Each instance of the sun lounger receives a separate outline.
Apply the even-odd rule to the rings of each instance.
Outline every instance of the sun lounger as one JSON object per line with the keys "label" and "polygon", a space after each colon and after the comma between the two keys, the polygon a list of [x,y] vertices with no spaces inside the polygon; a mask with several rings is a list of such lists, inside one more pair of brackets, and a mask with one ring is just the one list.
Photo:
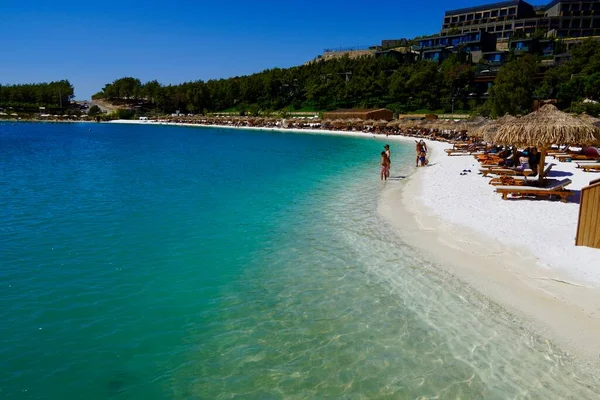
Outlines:
{"label": "sun lounger", "polygon": [[580,161],[589,160],[597,160],[597,158],[579,154],[568,154],[564,155],[559,155],[554,157],[560,161],[567,161],[568,159],[573,160],[582,160]]}
{"label": "sun lounger", "polygon": [[508,176],[504,175],[506,176],[501,176],[495,177],[490,180],[489,184],[495,186],[508,185],[512,185],[512,183],[504,183],[507,179],[513,181],[515,186],[519,186],[523,185],[528,182],[528,177],[524,176]]}
{"label": "sun lounger", "polygon": [[600,160],[579,160],[574,162],[577,166],[578,168],[582,165],[584,165],[600,163]]}
{"label": "sun lounger", "polygon": [[509,194],[521,196],[529,195],[534,196],[552,196],[554,195],[560,197],[561,201],[566,202],[568,197],[573,195],[575,192],[564,188],[572,182],[570,179],[564,179],[550,186],[541,188],[540,187],[526,186],[496,186],[496,192],[501,194],[503,199],[507,199]]}
{"label": "sun lounger", "polygon": [[586,172],[591,172],[595,171],[596,172],[600,172],[600,162],[597,163],[581,164],[577,167],[582,169]]}
{"label": "sun lounger", "polygon": [[[524,176],[515,175],[510,177],[519,183],[517,184],[521,184],[527,182],[528,177],[533,174],[532,170],[531,173],[525,174],[522,175]],[[490,182],[490,185],[502,185],[502,177],[510,174],[505,174],[493,178]],[[544,176],[547,176],[550,171],[555,164],[548,164],[548,165],[544,171]],[[494,170],[491,170],[493,171],[487,173],[495,174]],[[528,171],[530,170],[526,170],[524,171]],[[488,174],[484,175],[485,176]]]}
{"label": "sun lounger", "polygon": [[470,155],[476,154],[480,151],[478,150],[469,151],[465,150],[461,150],[447,149],[444,151],[446,152],[448,156]]}
{"label": "sun lounger", "polygon": [[520,170],[507,168],[493,168],[488,170],[484,169],[480,169],[480,171],[484,177],[488,177],[489,174],[493,174],[495,175],[502,176],[506,175],[529,176],[533,174],[533,170],[529,169]]}

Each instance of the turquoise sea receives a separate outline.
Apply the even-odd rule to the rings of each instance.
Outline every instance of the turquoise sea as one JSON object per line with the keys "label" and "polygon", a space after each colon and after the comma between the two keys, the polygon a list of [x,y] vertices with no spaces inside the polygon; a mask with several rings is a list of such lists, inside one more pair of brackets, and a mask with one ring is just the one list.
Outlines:
{"label": "turquoise sea", "polygon": [[379,155],[385,140],[272,132],[142,125],[0,123],[0,399],[306,399],[311,398],[386,399],[495,399],[518,398],[555,399],[600,399],[600,374],[559,350],[548,339],[528,332],[520,320],[461,283],[405,244],[377,212],[378,199],[386,187],[402,185],[412,166],[412,146],[392,142],[392,181],[379,182]]}

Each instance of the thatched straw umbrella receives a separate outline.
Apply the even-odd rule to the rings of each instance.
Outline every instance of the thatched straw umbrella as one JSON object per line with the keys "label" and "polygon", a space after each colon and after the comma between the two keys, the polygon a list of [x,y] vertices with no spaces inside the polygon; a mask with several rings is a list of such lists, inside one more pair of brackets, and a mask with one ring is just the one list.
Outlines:
{"label": "thatched straw umbrella", "polygon": [[600,140],[598,128],[572,115],[560,111],[553,105],[547,104],[532,113],[499,126],[495,141],[500,144],[511,144],[521,146],[535,146],[540,149],[539,180],[542,184],[546,153],[551,144],[587,144],[594,143]]}
{"label": "thatched straw umbrella", "polygon": [[365,120],[364,123],[365,126],[373,126],[375,124],[375,120],[371,119],[367,119],[369,120]]}
{"label": "thatched straw umbrella", "polygon": [[485,124],[474,129],[470,134],[470,136],[479,137],[483,138],[484,141],[488,143],[495,143],[495,136],[497,133],[499,127],[516,119],[517,118],[508,114],[495,120],[492,120]]}
{"label": "thatched straw umbrella", "polygon": [[600,124],[600,119],[593,117],[586,113],[582,113],[579,117],[580,118],[586,122],[593,125],[596,125]]}

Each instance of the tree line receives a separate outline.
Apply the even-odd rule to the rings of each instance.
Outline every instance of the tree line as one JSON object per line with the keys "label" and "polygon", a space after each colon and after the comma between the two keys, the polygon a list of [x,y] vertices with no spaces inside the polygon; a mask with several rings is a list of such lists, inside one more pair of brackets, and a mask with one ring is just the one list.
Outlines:
{"label": "tree line", "polygon": [[[501,68],[490,91],[490,96],[487,102],[478,111],[486,115],[499,116],[509,113],[513,115],[529,113],[533,99],[556,99],[559,108],[579,113],[584,112],[594,116],[600,116],[600,105],[594,102],[600,100],[600,42],[590,39],[585,41],[579,46],[571,50],[571,60],[555,67],[547,69],[541,82],[536,79],[540,71],[540,64],[537,58],[529,55],[512,60]],[[584,99],[593,100],[590,102],[583,102]]]}
{"label": "tree line", "polygon": [[460,62],[454,55],[441,65],[426,61],[407,64],[388,57],[368,57],[353,59],[346,57],[325,61],[318,61],[306,65],[285,69],[276,68],[247,76],[216,80],[187,82],[177,85],[164,86],[155,81],[143,83],[138,79],[130,77],[118,79],[106,85],[93,99],[106,99],[116,103],[135,103],[144,102],[162,112],[173,112],[177,110],[188,113],[214,112],[234,109],[243,113],[255,113],[268,110],[330,110],[340,108],[351,108],[388,107],[398,110],[435,109],[449,105],[451,89],[466,85],[474,73],[474,69],[469,65]]}
{"label": "tree line", "polygon": [[[399,113],[423,110],[448,112],[458,110],[494,116],[528,113],[535,99],[557,98],[561,108],[570,108],[596,115],[600,112],[598,105],[580,102],[585,98],[600,99],[600,42],[588,40],[572,51],[572,60],[555,67],[545,70],[538,57],[531,55],[519,56],[511,54],[508,63],[501,67],[490,91],[474,83],[477,66],[472,65],[464,55],[454,53],[440,64],[431,61],[403,62],[390,57],[365,57],[354,59],[345,57],[324,61],[316,61],[301,66],[284,69],[277,68],[246,76],[215,80],[187,82],[177,85],[162,85],[155,80],[144,83],[133,77],[120,78],[108,84],[98,93],[94,95],[94,99],[106,99],[116,103],[143,104],[149,109],[165,113],[175,112],[200,113],[235,110],[243,114],[257,114],[262,111],[295,110],[321,111],[342,108],[359,108],[386,107]],[[539,72],[546,72],[541,80]],[[488,95],[481,96],[486,90]]]}
{"label": "tree line", "polygon": [[22,84],[8,85],[0,85],[0,105],[4,107],[10,107],[31,110],[38,110],[40,106],[51,108],[67,107],[74,97],[74,88],[68,80],[62,80],[43,83]]}

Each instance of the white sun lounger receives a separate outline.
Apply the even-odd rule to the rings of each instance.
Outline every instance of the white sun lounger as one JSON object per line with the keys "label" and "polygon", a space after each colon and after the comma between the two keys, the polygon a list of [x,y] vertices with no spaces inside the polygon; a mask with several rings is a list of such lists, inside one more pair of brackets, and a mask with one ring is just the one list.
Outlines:
{"label": "white sun lounger", "polygon": [[596,171],[600,171],[600,162],[595,162],[597,163],[591,163],[578,165],[578,168],[580,168],[584,170],[585,172]]}

